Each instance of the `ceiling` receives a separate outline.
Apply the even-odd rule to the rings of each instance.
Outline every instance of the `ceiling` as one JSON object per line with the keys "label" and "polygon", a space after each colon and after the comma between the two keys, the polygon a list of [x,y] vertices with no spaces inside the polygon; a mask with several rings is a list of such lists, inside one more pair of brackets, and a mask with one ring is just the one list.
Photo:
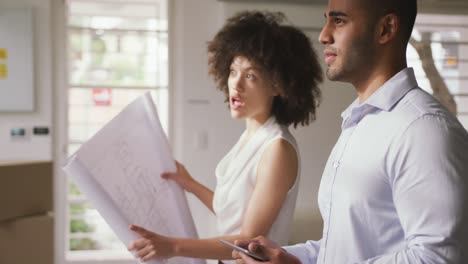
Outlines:
{"label": "ceiling", "polygon": [[[468,15],[468,0],[418,0],[419,11],[422,12],[434,13],[455,14],[459,14]],[[329,1],[326,0],[219,0],[217,1],[230,2],[255,2],[272,3],[291,4],[324,5]]]}
{"label": "ceiling", "polygon": [[[282,3],[301,4],[325,4],[329,1],[325,0],[220,0],[218,1],[231,2],[273,2]],[[423,4],[445,3],[452,4],[462,4],[466,5],[467,0],[418,0],[418,3]]]}

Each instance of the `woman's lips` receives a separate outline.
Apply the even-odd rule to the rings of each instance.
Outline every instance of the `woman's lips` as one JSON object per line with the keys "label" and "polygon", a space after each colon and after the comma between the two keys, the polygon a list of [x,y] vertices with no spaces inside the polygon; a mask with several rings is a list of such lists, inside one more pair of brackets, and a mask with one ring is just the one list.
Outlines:
{"label": "woman's lips", "polygon": [[230,102],[231,104],[231,109],[236,110],[240,108],[244,105],[244,103],[241,99],[240,97],[236,96],[231,96]]}

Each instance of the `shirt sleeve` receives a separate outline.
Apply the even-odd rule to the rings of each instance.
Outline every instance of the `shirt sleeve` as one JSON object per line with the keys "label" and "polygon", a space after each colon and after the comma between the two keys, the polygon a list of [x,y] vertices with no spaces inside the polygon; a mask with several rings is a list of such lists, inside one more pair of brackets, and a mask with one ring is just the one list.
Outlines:
{"label": "shirt sleeve", "polygon": [[403,229],[405,233],[406,246],[400,250],[357,263],[376,264],[445,263],[462,263],[462,253],[467,250],[465,240],[468,236],[467,227],[468,221],[466,217],[468,204],[466,191],[468,171],[468,135],[465,129],[454,119],[431,114],[423,116],[411,124],[401,137],[390,146],[387,159],[387,170],[393,194],[394,203]]}
{"label": "shirt sleeve", "polygon": [[307,242],[290,246],[287,246],[283,247],[287,252],[295,256],[300,260],[302,264],[315,264],[317,263],[317,259],[320,247],[320,239],[319,241],[315,241],[309,240]]}

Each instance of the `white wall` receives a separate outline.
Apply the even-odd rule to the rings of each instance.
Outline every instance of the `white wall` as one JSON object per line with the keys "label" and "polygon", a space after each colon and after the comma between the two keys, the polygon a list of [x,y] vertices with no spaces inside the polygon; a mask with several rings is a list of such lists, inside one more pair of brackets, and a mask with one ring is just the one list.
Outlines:
{"label": "white wall", "polygon": [[[0,112],[0,160],[52,160],[51,134],[47,135],[32,135],[32,128],[35,126],[44,126],[49,127],[49,131],[52,132],[53,91],[52,82],[52,61],[51,38],[51,11],[50,0],[2,0],[0,3],[0,12],[7,12],[9,8],[33,8],[33,29],[34,35],[33,37],[34,43],[33,47],[34,71],[35,112],[29,112],[19,113]],[[26,137],[15,139],[10,138],[10,128],[26,128]],[[11,60],[12,54],[8,54]],[[7,89],[14,89],[14,87],[10,87]]]}
{"label": "white wall", "polygon": [[[291,5],[235,3],[224,3],[213,0],[176,0],[174,8],[174,64],[172,70],[174,97],[174,135],[173,142],[176,158],[183,162],[195,178],[212,188],[215,186],[214,170],[217,163],[235,142],[244,128],[243,122],[232,120],[224,103],[222,93],[216,90],[214,84],[207,74],[206,44],[222,26],[224,19],[241,10],[248,9],[283,11],[292,23],[300,27],[317,28],[322,27],[324,7],[305,5]],[[323,167],[331,149],[339,133],[340,113],[354,98],[354,90],[346,85],[327,82],[322,85],[324,101],[319,109],[317,121],[307,128],[300,128],[293,132],[298,140],[302,157],[302,176],[296,213],[294,230],[291,242],[297,242],[321,237],[321,219],[318,213],[316,196]],[[216,234],[214,218],[194,197],[189,197],[197,227],[202,237]],[[207,146],[196,146],[197,137],[207,137]],[[323,51],[317,42],[315,46],[321,57]],[[319,34],[313,33],[315,39]]]}
{"label": "white wall", "polygon": [[[222,129],[240,131],[240,127],[230,122],[226,122],[228,112],[224,110],[222,103],[223,99],[221,94],[216,93],[214,85],[208,77],[207,70],[206,41],[212,37],[221,21],[220,6],[217,1],[207,0],[175,0],[173,8],[173,26],[171,52],[173,64],[171,69],[172,81],[171,87],[173,104],[172,109],[173,113],[172,122],[172,139],[175,158],[183,163],[194,177],[210,188],[214,188],[215,184],[214,167],[223,154],[229,147],[230,142],[234,142],[236,133],[223,133]],[[212,227],[216,224],[208,209],[190,195],[189,200],[199,235],[205,237],[215,235],[215,231]],[[207,141],[205,146],[195,146],[196,136],[205,137]]]}

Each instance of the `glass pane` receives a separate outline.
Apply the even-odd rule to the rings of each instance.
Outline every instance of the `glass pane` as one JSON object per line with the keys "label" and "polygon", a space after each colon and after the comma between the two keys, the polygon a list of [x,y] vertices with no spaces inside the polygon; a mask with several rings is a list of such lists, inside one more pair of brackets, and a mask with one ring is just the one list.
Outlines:
{"label": "glass pane", "polygon": [[[437,15],[423,14],[418,17],[412,37],[418,41],[425,41],[430,45],[432,53],[432,61],[426,61],[426,63],[433,63],[443,78],[449,90],[454,97],[457,104],[458,118],[465,128],[468,128],[468,89],[466,84],[468,80],[468,29],[462,25],[468,23],[468,16],[446,15]],[[419,85],[424,89],[432,93],[432,89],[429,81],[423,69],[421,60],[418,54],[411,44],[409,45],[407,54],[409,66],[414,68]]]}
{"label": "glass pane", "polygon": [[107,224],[96,210],[92,208],[92,206],[86,203],[72,203],[69,208],[70,212],[70,251],[89,250],[117,250],[126,251],[126,246],[121,243]]}
{"label": "glass pane", "polygon": [[74,251],[77,250],[93,250],[97,249],[96,241],[89,238],[82,238],[76,239],[78,238],[74,238],[70,239],[70,250]]}
{"label": "glass pane", "polygon": [[468,130],[468,115],[459,115],[458,118],[462,124],[465,128],[466,129]]}
{"label": "glass pane", "polygon": [[457,96],[456,95],[455,100],[457,103],[457,109],[459,113],[463,113],[468,114],[468,96]]}
{"label": "glass pane", "polygon": [[[161,116],[161,121],[164,127],[167,127],[167,119],[163,116],[167,114],[167,99],[168,101],[167,89],[135,89],[85,88],[74,87],[69,89],[69,139],[73,142],[83,142],[88,139],[107,122],[120,112],[124,107],[141,95],[149,91],[153,91],[152,94]],[[102,96],[103,92],[108,95]]]}
{"label": "glass pane", "polygon": [[69,33],[70,61],[70,83],[74,85],[89,86],[99,86],[151,87],[167,87],[167,69],[168,59],[166,10],[160,8],[166,8],[166,1],[154,1],[154,3],[99,3],[72,1],[70,5]]}
{"label": "glass pane", "polygon": [[70,82],[75,85],[93,85],[132,86],[141,87],[154,86],[163,87],[167,86],[167,62],[168,58],[167,49],[167,33],[144,33],[138,34],[131,32],[118,33],[105,31],[98,35],[94,32],[87,30],[82,30],[78,32],[74,30],[70,32],[69,43],[71,43],[70,66]]}
{"label": "glass pane", "polygon": [[69,16],[69,25],[72,27],[86,27],[110,29],[111,28],[139,30],[148,30],[167,31],[167,1],[163,0],[143,1],[108,1],[104,1],[100,2],[96,1],[77,1],[71,0],[69,4],[70,15]]}

